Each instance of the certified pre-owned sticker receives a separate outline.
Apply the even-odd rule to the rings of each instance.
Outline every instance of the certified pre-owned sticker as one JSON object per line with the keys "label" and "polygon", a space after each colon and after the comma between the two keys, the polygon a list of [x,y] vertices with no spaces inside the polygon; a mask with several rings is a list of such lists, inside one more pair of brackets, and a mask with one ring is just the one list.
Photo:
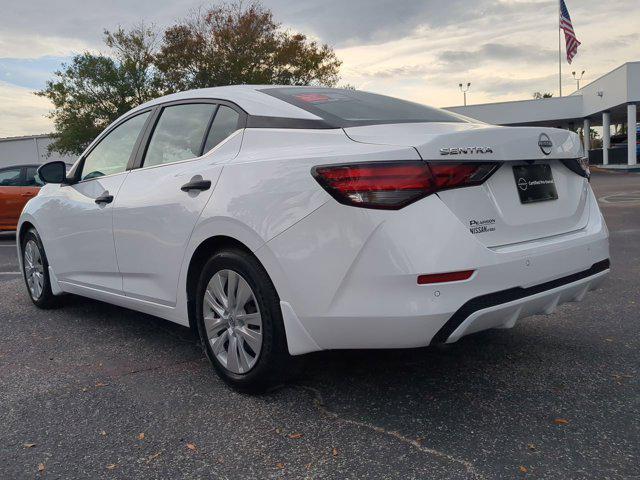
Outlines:
{"label": "certified pre-owned sticker", "polygon": [[489,219],[477,220],[473,219],[469,221],[470,231],[473,235],[483,233],[492,232],[496,230],[495,225],[496,221],[493,217]]}

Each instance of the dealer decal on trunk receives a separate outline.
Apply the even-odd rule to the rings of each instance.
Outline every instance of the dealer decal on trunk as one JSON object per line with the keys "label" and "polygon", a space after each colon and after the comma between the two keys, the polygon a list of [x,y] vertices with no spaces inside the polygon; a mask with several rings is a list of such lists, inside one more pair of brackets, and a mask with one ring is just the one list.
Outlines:
{"label": "dealer decal on trunk", "polygon": [[469,221],[470,231],[473,235],[478,234],[490,232],[494,232],[496,230],[495,226],[496,220],[493,218],[489,218],[491,219],[477,220],[473,219]]}

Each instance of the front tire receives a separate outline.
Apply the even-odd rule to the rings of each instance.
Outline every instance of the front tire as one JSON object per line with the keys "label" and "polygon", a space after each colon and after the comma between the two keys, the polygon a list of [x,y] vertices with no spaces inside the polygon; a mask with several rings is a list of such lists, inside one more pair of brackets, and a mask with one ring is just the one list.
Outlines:
{"label": "front tire", "polygon": [[33,303],[38,307],[42,309],[55,308],[58,304],[58,299],[52,292],[48,268],[49,266],[42,242],[36,230],[32,228],[23,236],[21,243],[22,265],[23,274],[29,295]]}
{"label": "front tire", "polygon": [[219,376],[228,384],[237,390],[248,393],[258,393],[286,379],[285,372],[291,371],[293,359],[288,353],[279,297],[267,273],[254,256],[239,249],[229,249],[215,253],[206,263],[201,273],[196,292],[196,312],[199,334],[207,355]]}

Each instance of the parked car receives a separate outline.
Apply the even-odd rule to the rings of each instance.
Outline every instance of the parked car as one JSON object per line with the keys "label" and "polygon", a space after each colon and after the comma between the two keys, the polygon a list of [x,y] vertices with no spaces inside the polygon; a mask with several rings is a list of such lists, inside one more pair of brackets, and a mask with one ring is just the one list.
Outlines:
{"label": "parked car", "polygon": [[190,91],[159,98],[132,110],[113,123],[88,148],[67,175],[59,161],[46,164],[38,171],[47,184],[25,207],[19,223],[19,251],[29,296],[38,307],[49,308],[63,292],[75,293],[161,317],[195,329],[216,371],[228,384],[245,391],[259,391],[289,375],[298,355],[325,349],[406,348],[454,342],[465,335],[491,328],[510,328],[523,316],[552,313],[558,304],[581,300],[609,271],[608,231],[590,186],[579,137],[570,131],[547,128],[492,126],[437,109],[381,95],[342,89],[242,85]]}
{"label": "parked car", "polygon": [[38,193],[43,183],[37,174],[37,169],[39,165],[23,165],[0,168],[0,231],[12,231],[16,230],[19,217],[25,204]]}
{"label": "parked car", "polygon": [[[628,145],[628,138],[626,134],[621,134],[619,135],[615,135],[611,137],[611,148],[618,148],[626,150]],[[640,126],[637,129],[637,138],[636,155],[640,160]]]}

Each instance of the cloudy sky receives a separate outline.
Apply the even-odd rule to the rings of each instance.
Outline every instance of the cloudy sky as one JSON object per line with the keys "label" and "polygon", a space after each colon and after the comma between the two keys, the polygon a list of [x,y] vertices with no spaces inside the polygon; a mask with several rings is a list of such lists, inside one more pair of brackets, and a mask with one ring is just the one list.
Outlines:
{"label": "cloudy sky", "polygon": [[[533,91],[557,91],[557,0],[262,0],[286,28],[299,31],[333,46],[344,63],[341,70],[342,81],[362,89],[392,95],[437,106],[457,105],[462,101],[458,83],[472,82],[469,101],[475,103],[531,98]],[[50,106],[46,100],[33,95],[62,63],[75,54],[87,50],[102,50],[102,30],[120,25],[127,27],[143,20],[161,27],[185,16],[190,9],[209,3],[198,0],[86,0],[30,1],[0,0],[3,14],[0,18],[0,137],[50,132],[52,124],[45,116]],[[640,60],[640,5],[637,0],[618,0],[614,3],[597,0],[566,0],[581,46],[573,66],[564,65],[565,94],[573,90],[572,70],[586,70],[585,80],[589,81],[625,62]]]}

